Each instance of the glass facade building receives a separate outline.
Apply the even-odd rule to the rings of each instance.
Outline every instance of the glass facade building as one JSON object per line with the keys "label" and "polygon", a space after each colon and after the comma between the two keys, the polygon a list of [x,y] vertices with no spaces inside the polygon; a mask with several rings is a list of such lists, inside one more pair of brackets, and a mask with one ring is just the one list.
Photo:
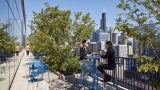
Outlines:
{"label": "glass facade building", "polygon": [[[13,36],[17,38],[15,44],[17,43],[23,46],[25,45],[25,36],[26,28],[25,11],[24,0],[0,0],[0,28],[4,27],[3,26],[3,25],[7,25],[7,28],[5,30],[6,34],[7,32],[9,36]],[[14,56],[14,53],[12,57],[7,53],[6,55],[5,51],[1,50],[3,48],[0,48],[1,53],[0,54],[0,89],[3,90],[9,90],[13,81],[14,77],[20,62],[21,58],[23,54],[21,54],[18,56]]]}
{"label": "glass facade building", "polygon": [[93,34],[93,39],[95,42],[104,41],[109,41],[110,39],[110,37],[109,33],[101,31],[103,30],[101,29],[96,30]]}
{"label": "glass facade building", "polygon": [[105,43],[106,41],[110,41],[110,34],[106,32],[105,32],[101,29],[96,30],[95,32],[93,32],[92,36],[92,40],[90,41],[96,42],[98,46],[98,50],[104,50],[105,48]]}
{"label": "glass facade building", "polygon": [[6,28],[7,33],[11,36],[13,36],[17,38],[16,43],[20,43],[18,44],[23,45],[25,44],[25,35],[26,29],[25,31],[26,26],[25,23],[26,25],[25,17],[24,2],[23,0],[0,0],[0,13],[1,11],[0,18],[0,26],[4,25],[2,24],[7,24],[8,26],[7,30]]}

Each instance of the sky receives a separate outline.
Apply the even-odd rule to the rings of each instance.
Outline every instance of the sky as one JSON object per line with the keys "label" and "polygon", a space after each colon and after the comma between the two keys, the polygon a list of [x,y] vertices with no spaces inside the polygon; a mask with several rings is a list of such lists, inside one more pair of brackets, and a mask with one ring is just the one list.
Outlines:
{"label": "sky", "polygon": [[90,13],[91,18],[94,20],[97,25],[96,24],[95,30],[99,28],[100,26],[100,20],[102,16],[102,13],[105,9],[106,15],[106,26],[109,27],[114,27],[115,25],[115,21],[117,17],[117,14],[120,13],[120,9],[119,11],[117,7],[116,9],[116,5],[121,1],[119,0],[25,0],[26,19],[27,20],[27,33],[30,33],[30,27],[29,29],[28,25],[30,25],[30,22],[33,18],[33,13],[32,13],[33,11],[39,13],[42,8],[46,8],[45,7],[44,3],[47,2],[48,2],[49,5],[55,7],[55,6],[59,6],[59,9],[62,10],[71,10],[72,13],[82,11],[82,13],[87,14],[85,13]]}

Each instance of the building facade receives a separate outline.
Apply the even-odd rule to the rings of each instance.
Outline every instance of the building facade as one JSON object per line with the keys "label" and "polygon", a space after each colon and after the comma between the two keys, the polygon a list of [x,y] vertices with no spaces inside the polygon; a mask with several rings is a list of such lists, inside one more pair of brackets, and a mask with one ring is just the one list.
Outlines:
{"label": "building facade", "polygon": [[112,33],[112,40],[111,38],[112,42],[112,43],[117,45],[118,43],[118,33]]}
{"label": "building facade", "polygon": [[7,30],[7,34],[8,32],[9,36],[14,37],[16,38],[16,42],[14,42],[20,45],[23,45],[24,42],[23,41],[24,34],[23,31],[23,26],[20,19],[15,18],[11,18],[8,20],[9,26]]}
{"label": "building facade", "polygon": [[93,40],[92,41],[96,42],[98,46],[99,51],[100,50],[104,50],[105,48],[105,43],[106,41],[110,41],[110,34],[106,32],[105,32],[101,29],[96,30],[93,34],[92,37]]}
{"label": "building facade", "polygon": [[0,18],[0,22],[2,27],[2,24],[7,24],[8,26],[8,28],[6,30],[9,35],[9,36],[16,37],[17,39],[15,43],[19,43],[20,45],[24,45],[25,43],[25,36],[26,28],[25,11],[24,0],[0,0],[0,13],[1,11]]}
{"label": "building facade", "polygon": [[[25,11],[24,0],[0,0],[0,28],[3,28],[4,24],[5,25],[8,27],[4,30],[9,36],[14,37],[16,37],[17,38],[15,44],[18,43],[21,45],[24,45],[25,43],[25,36],[26,28]],[[15,75],[20,62],[20,58],[15,56],[13,59],[8,59],[9,55],[7,52],[7,55],[4,60],[3,62],[0,55],[0,70],[1,74],[0,79],[0,89],[5,90],[10,90]],[[0,48],[1,51],[3,49],[1,48]],[[7,47],[9,47],[8,45]],[[3,63],[4,62],[6,63]]]}

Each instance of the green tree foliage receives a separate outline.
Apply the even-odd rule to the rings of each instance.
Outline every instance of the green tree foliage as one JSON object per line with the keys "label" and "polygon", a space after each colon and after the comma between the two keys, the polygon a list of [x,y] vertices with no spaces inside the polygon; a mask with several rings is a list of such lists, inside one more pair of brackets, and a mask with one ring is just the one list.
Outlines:
{"label": "green tree foliage", "polygon": [[[155,42],[155,33],[158,31],[154,29],[149,27],[148,24],[151,23],[152,23],[158,26],[160,25],[160,5],[160,1],[158,0],[121,0],[117,7],[122,10],[122,13],[118,15],[116,26],[116,29],[123,32],[124,33],[129,37],[133,37],[140,41],[148,47],[154,49],[153,44],[151,43]],[[146,72],[150,70],[154,71],[158,71],[160,67],[160,60],[152,60],[154,59],[150,57],[145,55],[146,56],[140,56],[136,59],[141,63],[139,68],[138,71],[142,72]],[[157,53],[154,51],[153,53],[154,53],[156,57],[157,59]]]}
{"label": "green tree foliage", "polygon": [[32,36],[31,34],[30,41],[30,45],[33,51],[34,50],[39,50],[37,51],[47,55],[46,60],[47,63],[49,63],[51,68],[55,70],[59,70],[60,68],[60,67],[65,60],[67,60],[67,56],[66,56],[69,51],[70,46],[65,46],[65,42],[67,43],[71,42],[69,40],[70,25],[71,21],[70,18],[70,14],[71,14],[69,10],[66,10],[62,11],[58,9],[58,5],[57,7],[52,7],[47,4],[46,5],[46,9],[42,9],[39,13],[34,12],[33,11],[34,17],[31,23],[32,23],[31,28],[33,31],[34,32]]}
{"label": "green tree foliage", "polygon": [[70,60],[67,60],[67,61],[63,63],[61,69],[62,67],[62,70],[66,69],[68,71],[66,73],[70,74],[74,72],[79,72],[77,71],[81,70],[81,67],[78,60],[78,57],[74,57],[70,58]]}
{"label": "green tree foliage", "polygon": [[11,37],[8,36],[8,33],[5,32],[5,29],[9,26],[7,24],[3,24],[1,28],[0,29],[0,49],[3,50],[10,51],[14,51],[15,49],[15,44],[14,41],[15,43],[15,38]]}
{"label": "green tree foliage", "polygon": [[72,25],[73,38],[71,39],[75,42],[80,42],[84,39],[85,39],[89,37],[93,31],[95,26],[95,24],[94,19],[93,21],[90,17],[90,15],[88,12],[86,15],[82,16],[82,12],[76,12],[75,14],[75,18]]}
{"label": "green tree foliage", "polygon": [[[91,30],[93,30],[94,25],[93,21],[90,17],[89,14],[82,16],[82,12],[74,21],[71,19],[71,11],[69,10],[60,10],[58,6],[54,7],[51,6],[46,3],[46,8],[42,9],[39,13],[33,12],[34,17],[32,21],[31,22],[31,26],[30,26],[33,33],[31,34],[29,38],[29,42],[30,46],[33,51],[35,50],[42,53],[46,55],[45,61],[50,65],[51,70],[60,70],[62,67],[62,65],[64,63],[69,62],[70,58],[72,58],[71,55],[70,55],[73,44],[76,41],[80,41],[85,38],[91,34]],[[77,25],[74,24],[77,23]],[[75,40],[72,39],[76,38],[75,39]],[[67,66],[65,65],[63,65],[63,66]],[[76,13],[75,16],[77,15]]]}

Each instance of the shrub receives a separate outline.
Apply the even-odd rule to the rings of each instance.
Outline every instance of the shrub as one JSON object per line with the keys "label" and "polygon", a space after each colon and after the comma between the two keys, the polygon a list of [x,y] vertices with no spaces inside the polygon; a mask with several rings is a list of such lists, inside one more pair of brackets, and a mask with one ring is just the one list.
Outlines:
{"label": "shrub", "polygon": [[74,57],[70,58],[65,62],[62,64],[61,70],[64,71],[66,68],[66,74],[72,74],[80,70],[81,70],[81,68],[79,64],[78,57]]}

